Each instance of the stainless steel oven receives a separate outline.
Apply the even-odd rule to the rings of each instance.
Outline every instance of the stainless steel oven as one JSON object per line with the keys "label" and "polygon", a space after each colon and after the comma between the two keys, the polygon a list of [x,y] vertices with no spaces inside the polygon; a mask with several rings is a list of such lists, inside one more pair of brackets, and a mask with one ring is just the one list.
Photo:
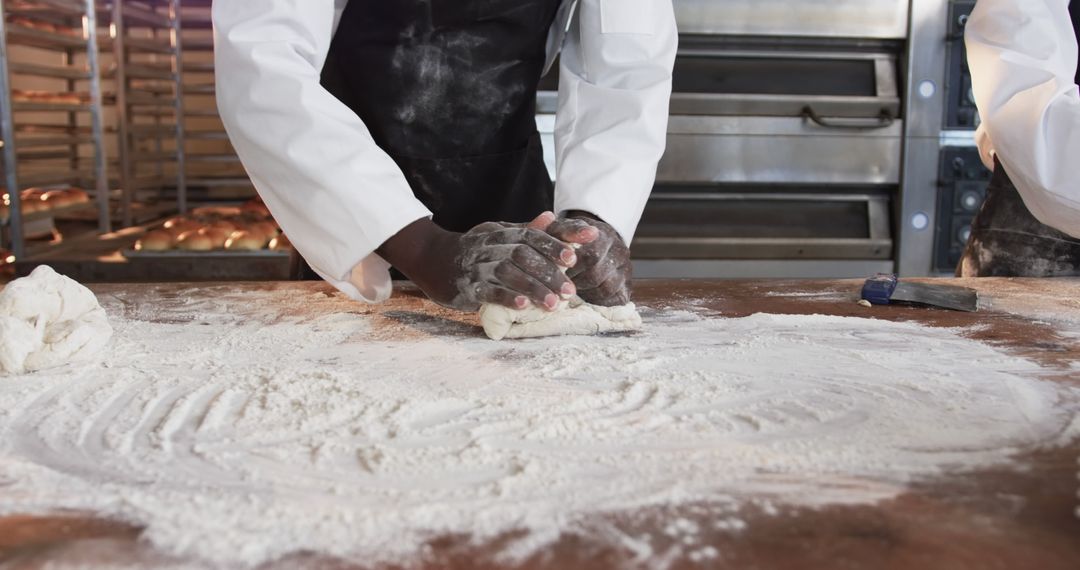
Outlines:
{"label": "stainless steel oven", "polygon": [[[933,72],[931,42],[945,42],[944,0],[674,0],[680,28],[680,48],[676,62],[667,149],[633,246],[638,276],[742,277],[765,276],[857,276],[899,268],[907,273],[926,273],[933,245],[908,235],[925,229],[910,229],[911,221],[934,219],[925,200],[904,196],[913,180],[908,169],[937,172],[936,154],[931,162],[910,145],[941,123],[934,115],[940,81]],[[540,97],[541,113],[554,113],[556,77],[548,77]],[[920,181],[911,193],[937,192]]]}

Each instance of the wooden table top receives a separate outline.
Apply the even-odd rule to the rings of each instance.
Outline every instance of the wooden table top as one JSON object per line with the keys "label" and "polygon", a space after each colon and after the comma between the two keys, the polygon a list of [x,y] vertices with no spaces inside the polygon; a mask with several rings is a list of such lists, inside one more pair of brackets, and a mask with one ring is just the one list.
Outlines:
{"label": "wooden table top", "polygon": [[[913,485],[905,494],[880,504],[786,509],[779,515],[744,511],[747,529],[735,535],[702,523],[700,543],[714,545],[721,556],[702,563],[685,558],[669,561],[670,568],[1011,568],[1080,569],[1080,478],[1080,440],[1067,445],[1027,453],[1012,465],[946,476]],[[976,314],[900,306],[865,308],[857,304],[858,281],[642,281],[635,288],[637,303],[651,307],[707,309],[729,318],[757,313],[837,315],[912,321],[935,327],[971,327],[967,336],[1041,363],[1050,373],[1040,377],[1080,387],[1080,279],[1031,280],[1019,279],[939,280],[978,288],[986,308]],[[0,517],[0,561],[4,568],[35,568],[51,564],[114,565],[127,568],[154,567],[185,562],[166,559],[138,540],[140,528],[95,517],[92,513],[63,513],[49,516],[27,515]],[[625,567],[631,558],[608,543],[591,543],[587,537],[567,537],[521,565],[526,568],[594,568]],[[448,539],[435,545],[434,555],[417,566],[435,568],[499,568],[488,551]],[[212,296],[216,284],[93,285],[99,295],[121,290],[151,303],[193,288]],[[438,309],[407,287],[400,287],[393,300],[370,311],[422,310],[475,327],[475,317]],[[266,566],[274,568],[352,568],[344,563],[304,553]],[[332,291],[325,283],[231,283],[227,286],[265,290]],[[689,510],[680,517],[708,521],[708,510]]]}

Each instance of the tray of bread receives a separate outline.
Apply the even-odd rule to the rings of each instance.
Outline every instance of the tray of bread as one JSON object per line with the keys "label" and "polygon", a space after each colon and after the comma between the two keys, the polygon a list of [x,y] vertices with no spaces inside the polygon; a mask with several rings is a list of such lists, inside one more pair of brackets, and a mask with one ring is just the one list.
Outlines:
{"label": "tray of bread", "polygon": [[36,90],[23,90],[13,89],[11,93],[11,101],[21,103],[35,103],[58,104],[79,105],[90,104],[92,100],[91,94],[86,92],[56,92]]}
{"label": "tray of bread", "polygon": [[[19,193],[22,217],[25,222],[49,218],[65,213],[84,209],[92,206],[90,197],[84,190],[73,187],[59,187],[50,189],[42,188],[30,188]],[[5,192],[0,195],[0,225],[6,225],[10,218],[12,204],[10,195]]]}
{"label": "tray of bread", "polygon": [[288,257],[292,249],[291,244],[263,204],[256,199],[239,206],[212,206],[193,209],[189,214],[170,218],[160,225],[149,230],[136,241],[133,247],[122,252],[128,258],[157,258],[198,256],[221,257],[250,256]]}
{"label": "tray of bread", "polygon": [[83,30],[75,27],[60,25],[40,20],[19,16],[15,16],[8,19],[9,24],[22,27],[31,30],[79,38],[83,38]]}

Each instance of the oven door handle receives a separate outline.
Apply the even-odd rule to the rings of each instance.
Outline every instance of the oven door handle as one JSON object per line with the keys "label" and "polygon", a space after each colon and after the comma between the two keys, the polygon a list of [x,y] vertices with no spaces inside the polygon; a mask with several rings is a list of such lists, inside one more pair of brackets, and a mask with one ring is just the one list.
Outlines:
{"label": "oven door handle", "polygon": [[845,118],[836,120],[823,117],[816,113],[811,106],[805,106],[802,113],[803,118],[807,119],[822,127],[834,129],[859,130],[870,130],[887,128],[893,125],[896,120],[888,110],[882,109],[881,113],[876,117],[872,119]]}

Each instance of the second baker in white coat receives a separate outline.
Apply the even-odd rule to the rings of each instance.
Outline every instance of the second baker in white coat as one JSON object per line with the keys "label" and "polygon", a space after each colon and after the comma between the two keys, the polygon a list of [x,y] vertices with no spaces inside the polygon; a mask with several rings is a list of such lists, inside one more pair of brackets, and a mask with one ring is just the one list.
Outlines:
{"label": "second baker in white coat", "polygon": [[966,25],[966,45],[975,98],[982,122],[976,137],[985,163],[994,170],[986,201],[972,225],[972,235],[957,273],[963,276],[1051,276],[1080,275],[1080,89],[1077,85],[1078,50],[1075,23],[1080,15],[1079,0],[1018,0],[979,0]]}
{"label": "second baker in white coat", "polygon": [[[264,201],[300,253],[320,276],[358,300],[381,301],[390,294],[389,266],[399,269],[438,303],[471,310],[487,301],[520,308],[529,303],[552,308],[560,298],[576,293],[592,303],[612,305],[629,301],[629,245],[649,194],[664,147],[677,33],[670,0],[215,0],[213,8],[219,110],[230,138]],[[535,94],[540,77],[560,51],[560,85],[555,137],[558,169],[554,188],[543,164],[535,123]],[[564,242],[581,243],[575,253]]]}

